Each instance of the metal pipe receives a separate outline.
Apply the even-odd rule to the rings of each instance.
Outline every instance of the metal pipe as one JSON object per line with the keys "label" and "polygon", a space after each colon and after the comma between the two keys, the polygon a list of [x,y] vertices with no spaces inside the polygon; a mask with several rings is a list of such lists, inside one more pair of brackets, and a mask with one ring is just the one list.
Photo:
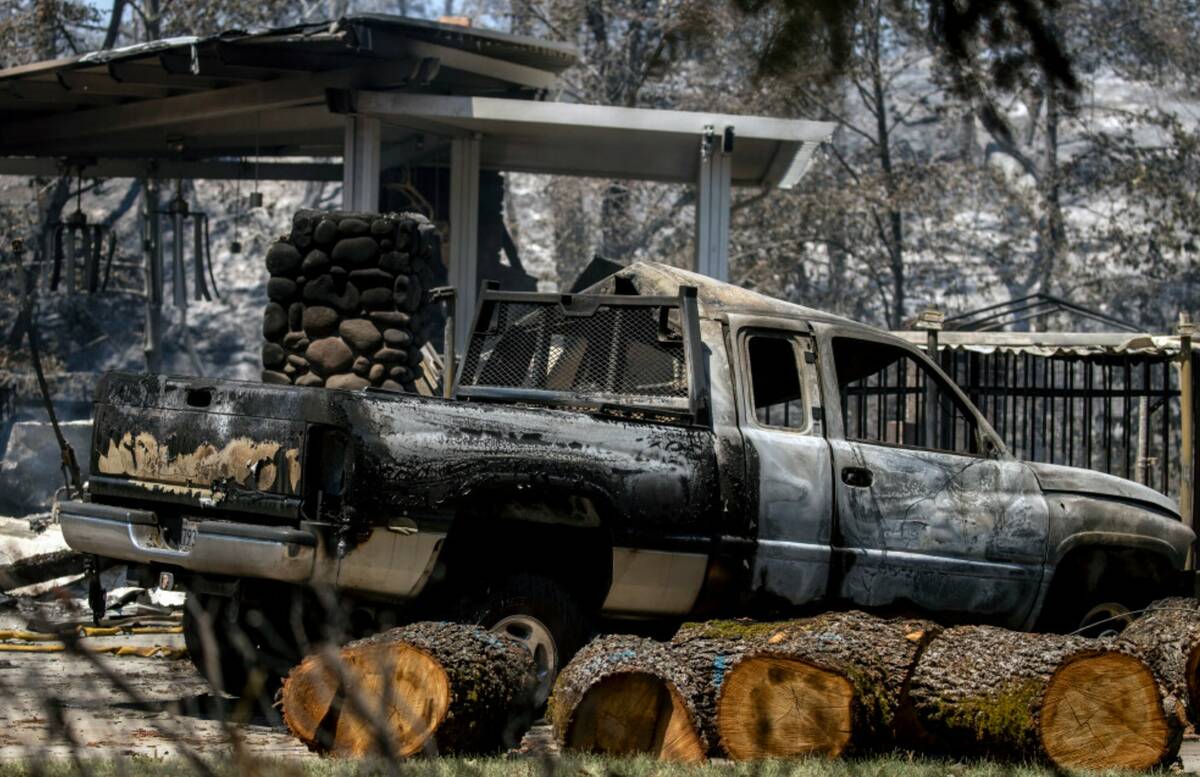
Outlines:
{"label": "metal pipe", "polygon": [[444,330],[443,357],[443,397],[449,400],[453,396],[455,372],[456,352],[456,321],[455,317],[456,293],[451,289],[446,306],[447,313]]}
{"label": "metal pipe", "polygon": [[146,297],[146,314],[144,348],[147,370],[154,373],[161,369],[163,335],[162,331],[163,269],[159,215],[159,190],[157,181],[149,178],[143,185],[145,210],[145,217],[143,242],[145,267],[144,278]]}
{"label": "metal pipe", "polygon": [[[1194,455],[1193,424],[1192,342],[1194,327],[1187,312],[1180,312],[1177,330],[1180,340],[1180,380],[1181,428],[1180,461],[1181,473],[1179,495],[1180,512],[1184,524],[1190,528],[1194,526],[1193,513],[1193,459]],[[1189,569],[1195,568],[1196,550],[1194,545],[1189,560]]]}
{"label": "metal pipe", "polygon": [[1138,453],[1135,464],[1135,478],[1138,483],[1147,484],[1148,475],[1149,445],[1148,425],[1149,421],[1148,398],[1143,396],[1138,399],[1138,418],[1137,449]]}
{"label": "metal pipe", "polygon": [[204,262],[204,239],[203,226],[198,213],[192,213],[193,231],[193,270],[194,274],[193,291],[195,301],[205,301],[211,299],[206,286]]}
{"label": "metal pipe", "polygon": [[181,310],[186,310],[188,302],[187,298],[186,279],[184,261],[184,241],[183,237],[184,223],[184,215],[176,208],[172,214],[173,225],[172,238],[173,262],[173,302]]}
{"label": "metal pipe", "polygon": [[71,296],[76,293],[77,274],[76,273],[80,236],[77,230],[72,226],[67,227],[68,242],[66,256],[65,270],[66,276],[66,295]]}
{"label": "metal pipe", "polygon": [[453,286],[435,287],[428,292],[432,303],[444,303],[444,308],[446,315],[443,332],[442,397],[449,400],[453,395],[456,370],[456,361],[457,323],[455,315],[457,300],[457,289]]}

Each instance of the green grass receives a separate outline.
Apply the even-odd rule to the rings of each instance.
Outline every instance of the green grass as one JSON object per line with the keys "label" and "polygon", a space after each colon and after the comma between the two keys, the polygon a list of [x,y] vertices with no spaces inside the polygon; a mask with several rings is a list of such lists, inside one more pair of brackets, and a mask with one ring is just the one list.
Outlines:
{"label": "green grass", "polygon": [[[1048,768],[983,761],[957,761],[898,756],[838,760],[812,759],[767,761],[751,763],[716,762],[698,766],[663,764],[644,758],[612,758],[573,756],[559,759],[515,758],[451,758],[417,759],[397,764],[393,772],[385,763],[371,761],[258,759],[247,762],[210,762],[213,772],[220,777],[385,777],[394,773],[404,777],[1054,777],[1059,774]],[[82,773],[69,761],[0,763],[0,777],[71,777],[89,773],[97,777],[160,777],[198,773],[185,760],[129,756],[117,761],[88,760]],[[1104,772],[1111,777],[1130,774],[1122,772]]]}

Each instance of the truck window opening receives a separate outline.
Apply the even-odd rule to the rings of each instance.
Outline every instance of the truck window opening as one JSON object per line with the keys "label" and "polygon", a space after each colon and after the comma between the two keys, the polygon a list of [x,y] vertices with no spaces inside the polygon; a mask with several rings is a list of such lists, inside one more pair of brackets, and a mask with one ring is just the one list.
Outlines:
{"label": "truck window opening", "polygon": [[893,345],[858,339],[839,337],[832,341],[846,436],[853,440],[973,455],[978,452],[978,438],[974,417],[924,364],[903,349]]}
{"label": "truck window opening", "polygon": [[796,346],[792,338],[772,335],[752,335],[747,340],[747,351],[750,369],[755,417],[759,424],[766,426],[799,429],[807,427],[807,415],[798,365]]}

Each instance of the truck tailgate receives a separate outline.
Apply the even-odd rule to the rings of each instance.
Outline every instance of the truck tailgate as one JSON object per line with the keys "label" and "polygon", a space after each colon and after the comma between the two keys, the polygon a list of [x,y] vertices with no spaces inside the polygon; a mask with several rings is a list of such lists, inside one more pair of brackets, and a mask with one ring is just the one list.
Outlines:
{"label": "truck tailgate", "polygon": [[274,417],[283,405],[275,388],[221,381],[201,383],[193,379],[172,379],[114,374],[106,377],[97,388],[89,488],[92,495],[188,504],[203,508],[273,514],[283,518],[298,514],[302,485],[302,460],[306,425],[303,420]]}

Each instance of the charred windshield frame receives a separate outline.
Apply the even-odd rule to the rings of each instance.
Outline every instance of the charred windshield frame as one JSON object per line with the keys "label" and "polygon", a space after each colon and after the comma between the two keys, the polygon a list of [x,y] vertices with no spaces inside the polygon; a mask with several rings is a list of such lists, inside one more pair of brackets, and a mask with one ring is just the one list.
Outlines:
{"label": "charred windshield frame", "polygon": [[[684,420],[704,427],[710,426],[710,389],[704,366],[696,288],[683,286],[678,296],[559,294],[501,291],[486,287],[481,293],[468,347],[457,370],[453,394],[456,399],[548,405],[612,414],[634,414]],[[540,383],[546,383],[554,366],[550,361],[551,339],[566,332],[572,325],[603,312],[619,317],[623,311],[654,309],[656,342],[681,349],[675,379],[686,386],[677,396],[632,393],[604,390],[584,390],[536,385],[525,379],[519,387],[516,380],[491,382],[478,380],[490,369],[495,349],[504,345],[503,326],[497,323],[499,305],[523,306],[534,312],[540,308],[552,309],[561,332],[543,326],[538,334],[545,339],[521,349],[514,345],[513,364],[508,366],[514,376],[540,374]],[[630,361],[619,345],[620,324],[603,331],[613,341],[599,343],[609,371],[625,371]],[[579,359],[598,358],[591,348],[584,348]],[[494,338],[488,351],[487,338]],[[502,361],[497,368],[506,369]]]}

